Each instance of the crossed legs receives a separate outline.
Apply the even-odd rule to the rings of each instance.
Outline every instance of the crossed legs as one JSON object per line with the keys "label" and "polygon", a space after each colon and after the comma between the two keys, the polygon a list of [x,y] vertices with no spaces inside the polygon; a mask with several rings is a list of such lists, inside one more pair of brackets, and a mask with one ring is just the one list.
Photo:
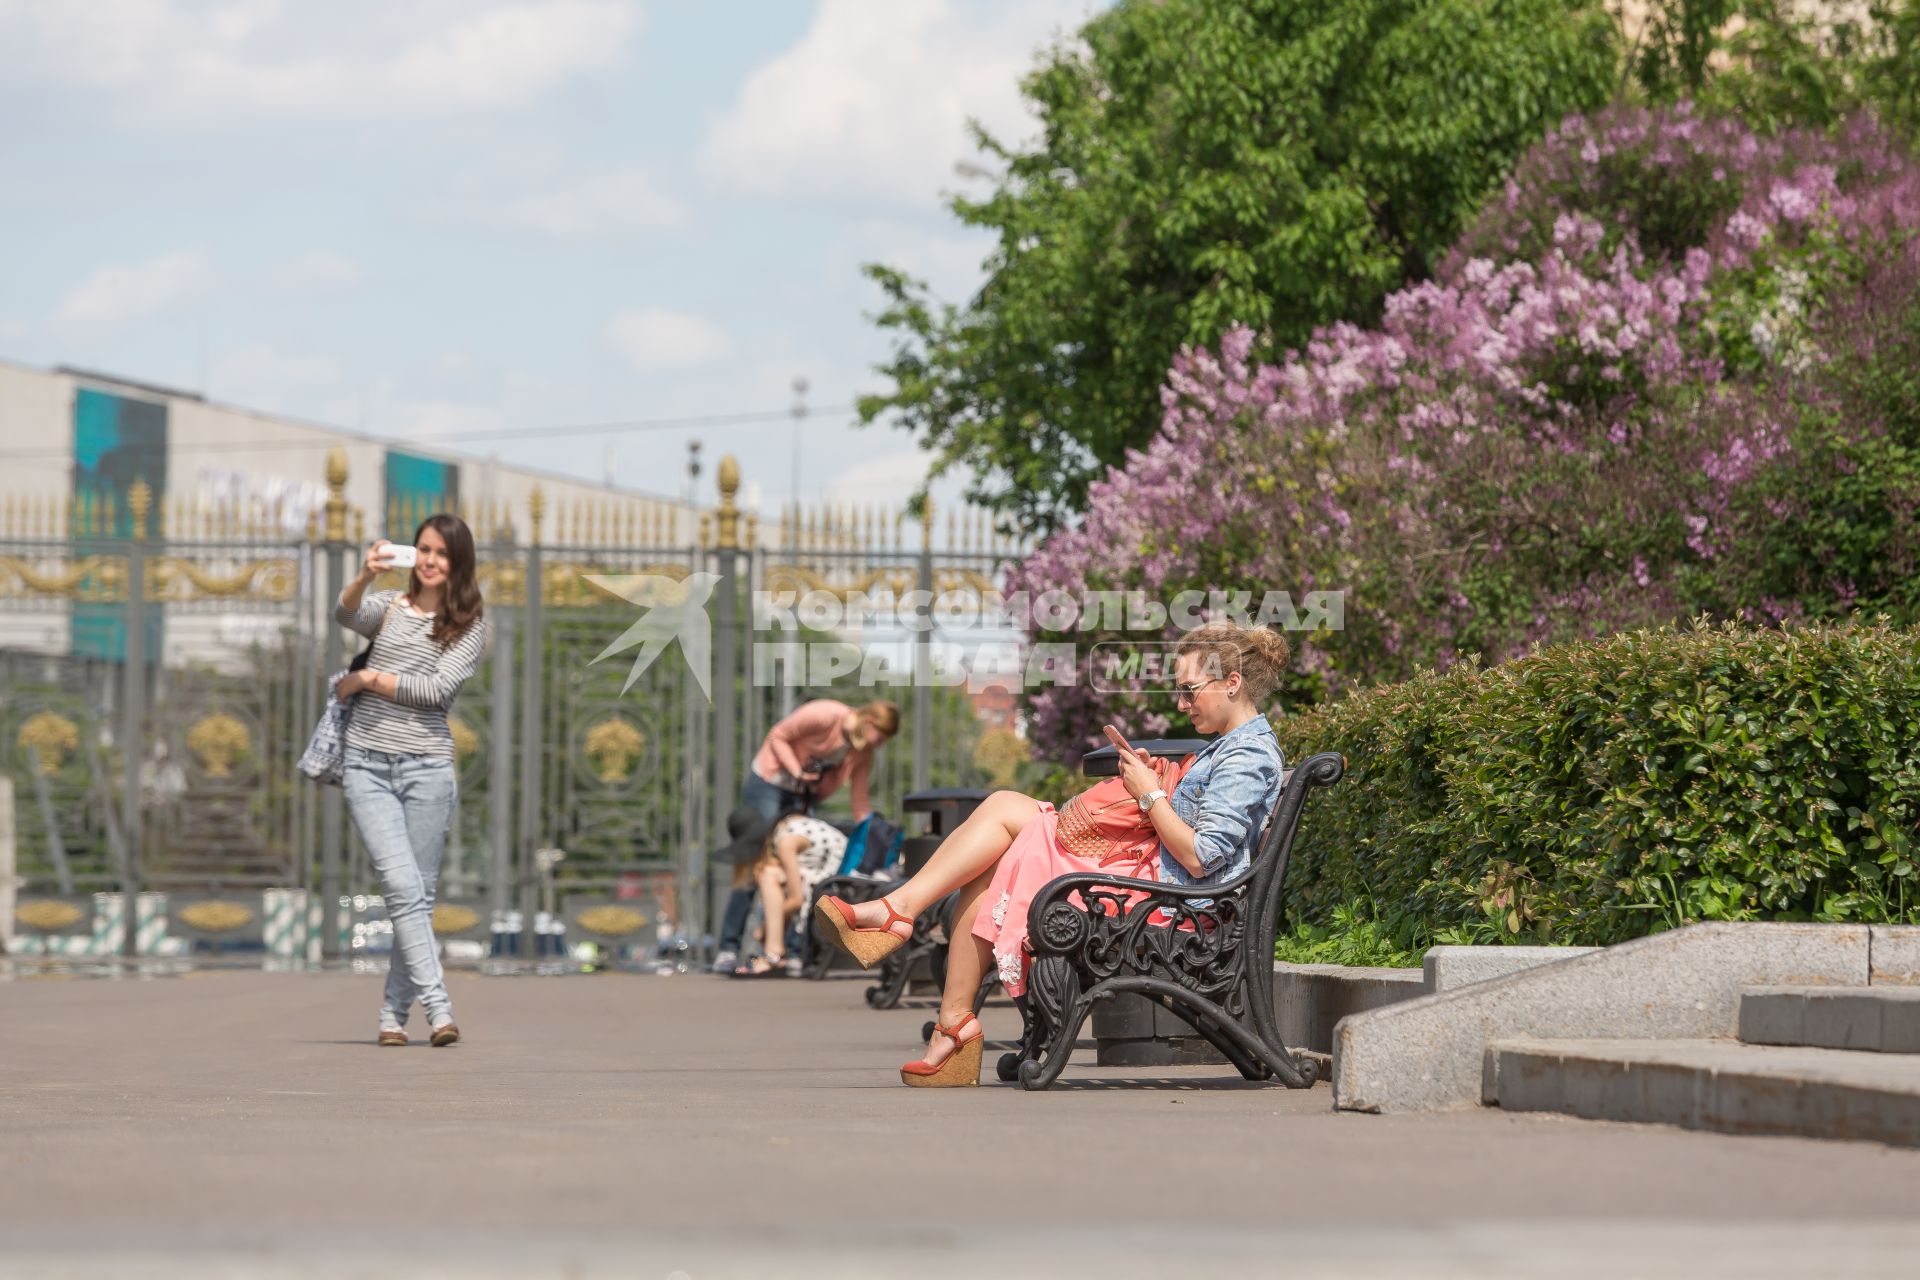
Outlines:
{"label": "crossed legs", "polygon": [[[990,946],[973,935],[973,923],[997,863],[1039,809],[1038,801],[1015,791],[998,791],[984,801],[962,825],[947,836],[925,866],[898,889],[887,896],[901,916],[916,917],[955,889],[959,889],[938,1022],[960,1033],[971,1018],[972,1004],[992,958]],[[885,908],[877,901],[854,906],[856,926],[877,929],[887,919]],[[930,1042],[925,1060],[936,1065],[954,1050],[954,1038],[937,1030]],[[908,927],[896,921],[892,931],[903,937],[908,936]]]}

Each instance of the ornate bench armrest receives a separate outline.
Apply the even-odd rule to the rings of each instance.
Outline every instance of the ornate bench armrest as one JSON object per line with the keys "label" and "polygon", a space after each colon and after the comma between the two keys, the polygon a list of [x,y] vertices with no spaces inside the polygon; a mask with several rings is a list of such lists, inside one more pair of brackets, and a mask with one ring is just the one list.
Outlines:
{"label": "ornate bench armrest", "polygon": [[[1251,877],[1244,875],[1218,885],[1182,886],[1151,880],[1086,873],[1074,873],[1051,880],[1035,897],[1029,907],[1029,945],[1035,955],[1072,953],[1091,937],[1105,937],[1163,912],[1167,923],[1153,927],[1175,927],[1180,923],[1198,924],[1204,918],[1218,919],[1224,906],[1237,907]],[[1077,905],[1069,900],[1076,892],[1083,900]]]}

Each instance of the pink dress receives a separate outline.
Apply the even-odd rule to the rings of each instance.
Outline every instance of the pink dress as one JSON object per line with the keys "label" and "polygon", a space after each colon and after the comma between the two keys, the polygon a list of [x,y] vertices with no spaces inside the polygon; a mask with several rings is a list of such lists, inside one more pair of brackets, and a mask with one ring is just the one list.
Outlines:
{"label": "pink dress", "polygon": [[1099,872],[1122,878],[1158,880],[1158,848],[1151,849],[1140,861],[1115,861],[1102,864],[1067,850],[1058,839],[1058,815],[1053,804],[1035,801],[1040,812],[1023,827],[997,865],[974,921],[973,934],[991,945],[1000,979],[1009,996],[1024,995],[1026,980],[1028,913],[1032,901],[1048,882],[1068,873]]}

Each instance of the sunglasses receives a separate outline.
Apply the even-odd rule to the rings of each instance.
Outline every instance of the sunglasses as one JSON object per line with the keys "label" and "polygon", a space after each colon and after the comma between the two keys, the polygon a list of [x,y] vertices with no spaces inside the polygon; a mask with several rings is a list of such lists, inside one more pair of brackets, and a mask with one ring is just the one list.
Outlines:
{"label": "sunglasses", "polygon": [[1174,689],[1176,705],[1192,701],[1200,690],[1214,683],[1218,683],[1221,678],[1212,678],[1191,684],[1175,684]]}

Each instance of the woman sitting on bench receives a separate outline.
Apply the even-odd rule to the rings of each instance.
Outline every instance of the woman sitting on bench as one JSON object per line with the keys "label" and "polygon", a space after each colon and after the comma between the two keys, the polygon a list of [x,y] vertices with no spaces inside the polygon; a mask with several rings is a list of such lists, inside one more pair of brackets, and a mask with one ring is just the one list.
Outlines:
{"label": "woman sitting on bench", "polygon": [[1010,995],[1024,992],[1027,907],[1044,885],[1064,874],[1090,871],[1183,884],[1210,884],[1230,879],[1249,868],[1252,841],[1265,826],[1280,789],[1283,753],[1258,705],[1273,693],[1291,652],[1284,637],[1269,628],[1215,622],[1190,632],[1176,647],[1176,700],[1199,733],[1218,736],[1182,767],[1132,750],[1110,726],[1125,791],[1150,826],[1143,840],[1115,841],[1111,817],[1101,820],[1076,798],[1062,810],[1017,792],[997,791],[942,843],[922,870],[885,898],[857,905],[826,896],[814,909],[826,932],[864,966],[869,967],[911,939],[913,918],[959,888],[939,1019],[924,1058],[901,1067],[902,1083],[925,1088],[978,1084],[983,1032],[971,1006],[991,960]]}

